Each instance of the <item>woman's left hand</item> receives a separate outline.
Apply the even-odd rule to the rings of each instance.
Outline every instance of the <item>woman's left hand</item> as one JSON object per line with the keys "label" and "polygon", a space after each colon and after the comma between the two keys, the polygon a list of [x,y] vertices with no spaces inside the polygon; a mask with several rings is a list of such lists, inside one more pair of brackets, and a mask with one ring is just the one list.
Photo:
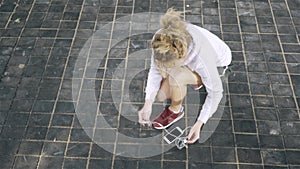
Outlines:
{"label": "woman's left hand", "polygon": [[203,127],[203,122],[202,122],[198,120],[193,126],[191,129],[187,138],[187,143],[190,144],[191,144],[197,141],[200,137],[200,132],[202,125]]}

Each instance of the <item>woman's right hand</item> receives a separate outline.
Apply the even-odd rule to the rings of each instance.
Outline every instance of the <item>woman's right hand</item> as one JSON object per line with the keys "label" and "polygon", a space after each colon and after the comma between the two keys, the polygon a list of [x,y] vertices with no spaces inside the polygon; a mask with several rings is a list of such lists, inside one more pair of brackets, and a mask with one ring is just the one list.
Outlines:
{"label": "woman's right hand", "polygon": [[138,119],[139,124],[141,124],[143,126],[151,126],[150,116],[152,112],[152,103],[153,102],[149,101],[146,100],[144,105],[143,107],[138,113],[139,121]]}

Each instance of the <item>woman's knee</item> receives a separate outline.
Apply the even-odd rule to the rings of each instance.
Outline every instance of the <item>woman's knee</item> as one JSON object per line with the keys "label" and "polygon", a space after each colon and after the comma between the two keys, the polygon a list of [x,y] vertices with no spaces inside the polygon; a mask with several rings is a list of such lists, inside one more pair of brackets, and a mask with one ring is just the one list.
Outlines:
{"label": "woman's knee", "polygon": [[186,67],[180,67],[175,69],[174,69],[169,72],[169,85],[174,86],[183,86],[189,84],[198,84],[198,78],[196,74]]}
{"label": "woman's knee", "polygon": [[185,71],[181,71],[177,69],[176,70],[170,71],[169,77],[168,80],[170,86],[179,86],[186,85],[185,79],[186,73]]}

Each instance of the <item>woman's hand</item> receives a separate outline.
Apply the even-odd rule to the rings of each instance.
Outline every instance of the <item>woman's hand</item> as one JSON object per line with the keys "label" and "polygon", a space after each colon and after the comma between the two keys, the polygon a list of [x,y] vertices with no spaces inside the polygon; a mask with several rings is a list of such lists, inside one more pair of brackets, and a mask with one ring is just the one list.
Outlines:
{"label": "woman's hand", "polygon": [[200,132],[202,125],[203,127],[203,122],[202,122],[198,120],[193,126],[191,129],[187,138],[187,143],[190,144],[191,144],[197,141],[200,137]]}
{"label": "woman's hand", "polygon": [[144,105],[143,107],[138,113],[139,121],[138,119],[139,124],[141,124],[143,126],[151,126],[150,116],[152,112],[152,102],[147,100],[146,100]]}

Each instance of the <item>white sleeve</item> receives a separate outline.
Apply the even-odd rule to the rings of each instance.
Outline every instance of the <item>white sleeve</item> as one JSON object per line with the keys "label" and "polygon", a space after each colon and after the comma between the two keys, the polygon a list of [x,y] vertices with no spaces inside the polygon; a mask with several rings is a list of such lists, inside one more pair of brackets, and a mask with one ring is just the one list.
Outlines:
{"label": "white sleeve", "polygon": [[193,49],[193,53],[195,58],[195,61],[189,64],[193,70],[194,70],[199,74],[207,92],[207,96],[200,112],[198,119],[204,123],[206,123],[211,116],[215,113],[223,96],[223,89],[222,82],[217,69],[217,63],[220,59],[219,57],[221,48],[224,43],[217,36],[206,30],[202,28],[195,26],[191,25],[189,28],[190,32],[193,36],[193,40],[195,44]]}
{"label": "white sleeve", "polygon": [[223,96],[223,89],[222,82],[216,67],[214,69],[213,65],[209,65],[213,67],[207,67],[207,66],[200,68],[196,70],[199,74],[205,87],[207,92],[207,96],[201,110],[198,120],[203,121],[201,122],[206,123],[211,116],[215,113],[221,100]]}
{"label": "white sleeve", "polygon": [[151,61],[150,69],[148,75],[147,83],[146,87],[145,92],[146,93],[145,100],[152,100],[150,101],[154,102],[156,96],[161,84],[162,77],[154,61],[154,57],[152,52]]}

